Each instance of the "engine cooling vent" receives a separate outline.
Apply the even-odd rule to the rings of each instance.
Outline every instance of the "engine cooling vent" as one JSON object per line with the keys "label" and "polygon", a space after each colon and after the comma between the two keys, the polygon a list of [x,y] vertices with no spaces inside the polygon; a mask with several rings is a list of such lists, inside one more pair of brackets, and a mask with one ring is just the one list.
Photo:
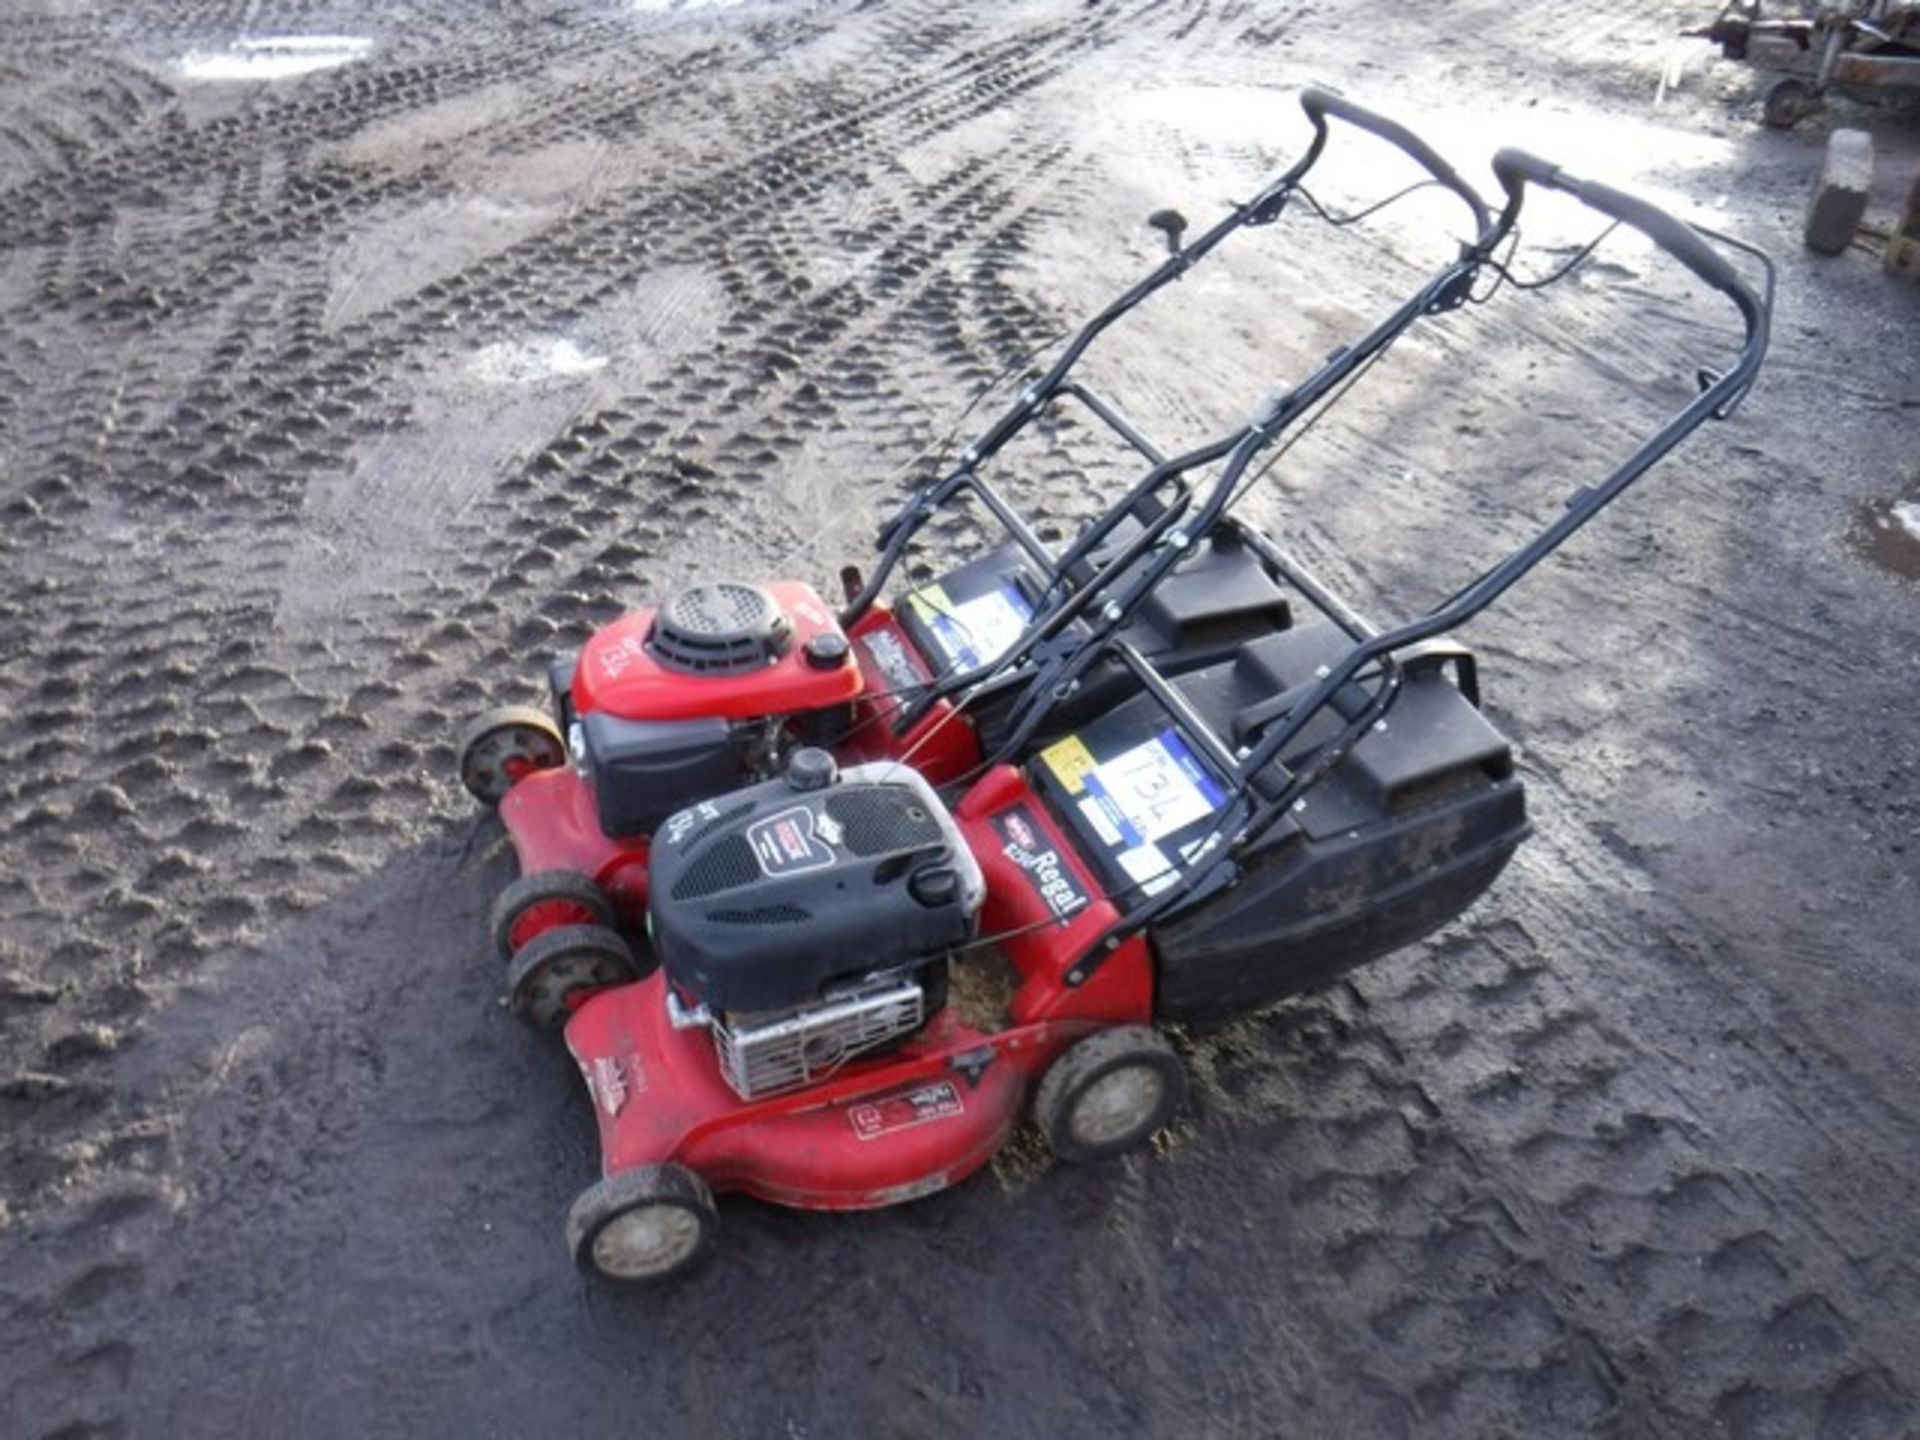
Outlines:
{"label": "engine cooling vent", "polygon": [[738,1095],[747,1100],[798,1088],[828,1075],[850,1059],[918,1030],[926,1014],[923,989],[915,980],[895,982],[776,1018],[729,1016],[712,1020],[712,1033],[722,1073]]}
{"label": "engine cooling vent", "polygon": [[944,837],[940,822],[927,810],[915,791],[901,785],[881,788],[853,789],[831,796],[826,803],[829,816],[842,827],[846,847],[861,858],[941,844]]}
{"label": "engine cooling vent", "polygon": [[745,909],[715,909],[707,912],[705,919],[713,923],[748,925],[772,925],[804,923],[811,918],[811,913],[801,907],[789,905],[771,905]]}
{"label": "engine cooling vent", "polygon": [[691,863],[674,884],[671,893],[675,901],[694,900],[753,884],[761,878],[762,872],[751,845],[743,834],[733,834],[723,838]]}
{"label": "engine cooling vent", "polygon": [[674,592],[659,608],[648,643],[656,659],[665,667],[687,674],[728,675],[757,671],[784,654],[792,642],[792,623],[771,596],[760,587],[734,582],[695,584]]}

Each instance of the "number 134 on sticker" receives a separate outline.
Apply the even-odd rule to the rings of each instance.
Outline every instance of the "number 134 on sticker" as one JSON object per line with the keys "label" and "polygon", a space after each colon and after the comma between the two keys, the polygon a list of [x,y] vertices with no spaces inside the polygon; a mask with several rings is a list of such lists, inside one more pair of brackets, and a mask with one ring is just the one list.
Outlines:
{"label": "number 134 on sticker", "polygon": [[1179,736],[1170,730],[1096,767],[1088,777],[1092,787],[1105,795],[1121,813],[1141,841],[1154,841],[1216,810],[1225,797]]}

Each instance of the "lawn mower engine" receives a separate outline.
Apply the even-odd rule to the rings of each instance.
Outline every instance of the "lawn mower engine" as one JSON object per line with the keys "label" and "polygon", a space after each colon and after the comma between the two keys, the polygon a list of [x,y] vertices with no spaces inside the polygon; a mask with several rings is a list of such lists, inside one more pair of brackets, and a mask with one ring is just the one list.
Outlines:
{"label": "lawn mower engine", "polygon": [[828,609],[810,587],[790,582],[767,587],[723,581],[687,586],[668,596],[656,610],[641,611],[596,631],[575,659],[553,668],[554,705],[575,764],[592,783],[601,828],[610,838],[649,834],[665,816],[700,798],[779,771],[790,745],[819,737],[804,733],[809,724],[845,728],[845,707],[860,685],[848,642]]}
{"label": "lawn mower engine", "polygon": [[656,834],[651,863],[649,928],[666,977],[669,1012],[676,1027],[709,1026],[723,1076],[742,1099],[753,1100],[823,1079],[847,1061],[896,1046],[920,1030],[946,1003],[948,956],[971,938],[985,889],[982,874],[948,811],[924,778],[904,765],[887,761],[839,770],[825,750],[796,750],[783,777],[675,813]]}

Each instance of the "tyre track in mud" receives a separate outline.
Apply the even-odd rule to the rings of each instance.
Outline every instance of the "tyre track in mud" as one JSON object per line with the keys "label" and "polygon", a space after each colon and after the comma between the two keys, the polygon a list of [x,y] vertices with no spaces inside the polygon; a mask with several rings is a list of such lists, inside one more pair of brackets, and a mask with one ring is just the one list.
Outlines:
{"label": "tyre track in mud", "polygon": [[[441,320],[441,313],[436,311],[424,320],[417,320],[410,324],[401,324],[398,328],[402,335],[428,328]],[[474,283],[475,289],[495,287],[505,283],[490,274],[485,278]],[[242,409],[239,419],[244,423],[252,423],[264,418],[255,413],[249,413]],[[645,265],[645,256],[630,263],[629,270],[639,270]],[[152,486],[148,493],[168,494],[165,484]],[[609,289],[618,284],[617,280],[601,280],[597,282]],[[717,227],[726,223],[724,218],[718,217],[712,223]],[[535,267],[546,257],[543,253],[531,263]],[[306,345],[306,337],[296,337],[296,345]],[[195,398],[204,401],[209,401],[214,397],[203,394]],[[315,372],[310,369],[305,373],[310,380]],[[429,288],[439,291],[443,286],[436,285]],[[168,480],[170,476],[162,476],[162,481]],[[391,334],[394,327],[386,327]],[[152,438],[165,439],[161,436]],[[137,491],[134,498],[138,498]]]}
{"label": "tyre track in mud", "polygon": [[[73,287],[99,303],[100,315],[130,322],[136,334],[152,324],[157,311],[163,316],[170,303],[149,286],[133,284],[102,263],[90,262],[82,267],[82,278],[73,282]],[[605,250],[626,221],[641,227],[670,224],[681,218],[699,219],[697,205],[690,212],[682,195],[682,206],[657,215],[644,206],[599,227],[595,235],[577,238],[581,248]],[[316,197],[296,197],[305,202],[295,206],[316,228],[337,223],[343,195],[357,194],[342,177],[330,176],[316,182]],[[572,242],[566,232],[553,236],[544,231],[535,240],[550,242],[548,250],[532,249],[530,262],[512,275],[488,275],[479,282],[486,286],[510,285],[542,271],[547,266],[566,259],[565,249]],[[267,228],[287,224],[278,218],[285,208],[278,196],[270,200],[257,199],[249,203],[245,215],[229,218],[220,228]],[[413,307],[430,313],[410,327],[403,322],[407,307],[402,306],[402,330],[417,333],[420,328],[442,328],[470,317],[449,313],[452,307],[434,305],[443,293],[439,285],[428,286],[432,298],[423,304],[416,299]],[[360,202],[374,208],[382,198],[389,201],[422,190],[418,172],[412,176],[389,177],[373,193],[363,196]],[[238,257],[252,255],[256,247],[247,244],[236,247],[220,262],[204,267],[211,274],[229,274],[240,267]],[[609,123],[645,104],[629,93],[620,95],[605,118]],[[910,40],[916,41],[910,15],[891,19],[885,37],[890,43],[899,43],[899,32],[905,30]],[[392,326],[382,328],[356,327],[352,333],[385,341],[386,358],[391,358]],[[368,117],[352,117],[334,122],[326,136],[337,140],[357,127]],[[464,296],[458,276],[444,278],[447,298],[457,301]],[[980,74],[996,56],[992,52],[985,59],[970,57],[969,70]],[[166,284],[165,291],[174,295],[193,293],[193,285],[183,282]],[[345,369],[336,368],[336,376],[365,361],[365,355],[351,354],[344,359]],[[523,138],[538,121],[537,117],[525,126],[516,126],[507,143]],[[791,152],[792,142],[771,141],[774,152]],[[910,82],[900,79],[889,90],[897,94]],[[884,118],[891,110],[885,106],[867,120]],[[302,238],[302,227],[295,225],[287,238]],[[337,108],[337,103],[314,107],[327,111]],[[262,135],[271,137],[271,126],[263,126]],[[489,257],[507,263],[508,255]],[[490,67],[482,78],[490,78],[494,71]],[[750,174],[750,167],[735,174]],[[935,25],[936,32],[950,27]],[[300,348],[312,348],[303,340]],[[802,38],[812,32],[802,29]]]}
{"label": "tyre track in mud", "polygon": [[[0,176],[19,171],[24,185],[34,173],[62,169],[76,164],[90,149],[113,142],[148,122],[171,97],[166,87],[137,67],[110,60],[76,74],[58,76],[44,83],[17,64],[0,71],[0,87],[4,87],[5,103],[0,106]],[[12,187],[0,188],[0,202]]]}
{"label": "tyre track in mud", "polygon": [[[1631,1407],[1652,1393],[1681,1398],[1692,1423],[1726,1426],[1736,1433],[1895,1433],[1916,1402],[1906,1380],[1918,1359],[1903,1321],[1888,1324],[1878,1296],[1911,1292],[1911,1269],[1898,1254],[1879,1253],[1886,1210],[1909,1185],[1912,1121],[1877,1096],[1864,1103],[1831,1083],[1806,1098],[1813,1033],[1741,991],[1711,936],[1638,899],[1626,924],[1573,900],[1568,882],[1606,897],[1640,896],[1655,882],[1630,850],[1617,854],[1604,843],[1569,847],[1542,835],[1519,866],[1564,908],[1542,911],[1532,891],[1503,898],[1501,911],[1533,912],[1518,932],[1533,959],[1498,983],[1458,985],[1424,976],[1388,1003],[1414,997],[1446,1022],[1435,1034],[1405,1033],[1393,1011],[1369,1017],[1389,1029],[1396,1070],[1419,1074],[1422,1049],[1435,1049],[1445,1064],[1422,1080],[1438,1114],[1476,1113],[1461,1133],[1477,1188],[1509,1204],[1546,1179],[1565,1190],[1521,1211],[1523,1237],[1574,1226],[1597,1237],[1587,1274],[1564,1265],[1578,1247],[1549,1247],[1533,1261],[1560,1294],[1600,1296],[1623,1287],[1657,1314],[1649,1343],[1602,1315],[1602,1333],[1582,1330],[1582,1342],[1598,1359],[1593,1393],[1617,1398],[1580,1422],[1609,1416],[1636,1429],[1656,1419]],[[1639,643],[1684,654],[1700,634],[1721,634],[1789,675],[1817,670],[1824,650],[1812,633],[1736,607],[1688,579],[1624,598],[1583,564],[1548,572],[1596,613],[1619,603],[1686,617]],[[1840,1168],[1837,1178],[1769,1179],[1766,1148],[1714,1133],[1714,1117],[1671,1085],[1612,1117],[1605,1108],[1683,1055],[1724,1051],[1724,1089],[1764,1098],[1742,1104],[1743,1120],[1778,1143],[1818,1144]],[[1549,817],[1604,808],[1606,791],[1575,782],[1587,726],[1548,719],[1530,727],[1536,810]],[[1353,482],[1371,460],[1389,508],[1436,511],[1402,467],[1431,446],[1367,440],[1337,420],[1325,445]],[[1606,968],[1584,984],[1620,988],[1611,1006],[1582,998],[1579,979],[1561,980],[1539,952],[1554,937],[1573,933]],[[1706,1028],[1681,1029],[1653,999],[1675,990],[1673,976],[1637,957],[1679,964],[1720,1003],[1685,1015]],[[1441,1371],[1413,1396],[1422,1417],[1444,1419],[1473,1370]],[[1579,658],[1532,639],[1520,667],[1575,673]],[[1417,1373],[1420,1350],[1473,1318],[1428,1316],[1407,1359]],[[1709,531],[1719,519],[1705,498],[1681,488],[1665,501]],[[1522,1109],[1547,1081],[1554,1109],[1514,1131],[1502,1110]],[[1420,1272],[1412,1257],[1374,1245],[1381,1274]],[[1517,326],[1542,348],[1572,348],[1578,336],[1555,336],[1523,318]],[[1628,426],[1598,422],[1600,445],[1624,451],[1635,436]],[[1484,1090],[1459,1088],[1461,1064],[1492,1072]],[[1355,993],[1374,996],[1391,965],[1355,979]],[[1466,942],[1440,945],[1435,973],[1443,977]],[[1683,1353],[1700,1366],[1706,1375],[1681,1372],[1667,1357]],[[1731,1168],[1715,1155],[1731,1146],[1749,1153]],[[1632,1027],[1608,1013],[1624,1004],[1634,1012]],[[1743,1375],[1741,1357],[1773,1357]],[[1376,575],[1361,594],[1396,588]],[[1461,1010],[1462,988],[1486,1006]],[[1346,549],[1322,531],[1316,549]],[[1528,708],[1524,694],[1509,698],[1508,711]],[[1406,1316],[1372,1319],[1393,1330]],[[1549,766],[1540,749],[1566,757]]]}
{"label": "tyre track in mud", "polygon": [[[644,264],[647,234],[691,226],[710,235],[720,233],[730,216],[782,193],[799,178],[791,159],[835,136],[843,137],[913,109],[923,97],[934,101],[935,110],[918,123],[941,123],[940,92],[970,85],[977,91],[971,102],[986,106],[991,96],[1018,93],[1020,70],[1001,66],[1012,46],[980,52],[928,82],[896,81],[869,107],[848,106],[827,125],[796,140],[770,136],[767,148],[750,148],[746,159],[661,198],[618,199],[572,216],[334,335],[296,334],[289,350],[303,362],[279,377],[270,397],[279,401],[281,426],[324,437],[326,420],[309,409],[345,395],[351,403],[367,394],[367,380],[423,336],[458,325],[469,332],[506,321],[534,319],[522,298],[536,282],[546,286],[546,313],[569,313],[617,286],[611,275],[635,273]],[[232,429],[267,429],[269,442],[285,443],[272,433],[272,417],[258,408],[208,396],[193,416],[215,439],[214,447],[198,446],[170,433],[159,436],[180,459],[159,477],[150,494],[177,496],[181,470],[219,458],[219,442]],[[555,284],[555,269],[578,271],[570,289]],[[728,202],[716,208],[709,196],[717,190]],[[1028,73],[1025,84],[1045,78]]]}
{"label": "tyre track in mud", "polygon": [[[267,246],[313,238],[365,211],[423,191],[423,176],[393,176],[369,186],[325,169],[310,177],[265,174],[263,157],[288,147],[337,140],[385,117],[465,94],[544,58],[560,61],[624,33],[616,21],[504,43],[493,52],[469,53],[436,64],[387,66],[329,83],[321,94],[190,124],[177,113],[163,113],[113,144],[91,146],[66,170],[45,174],[0,195],[0,260],[9,249],[37,275],[25,304],[43,316],[48,306],[73,308],[77,320],[115,329],[132,344],[185,305],[201,307],[219,291],[244,284],[265,259]],[[204,228],[154,245],[176,262],[143,274],[129,272],[120,221],[163,185],[183,185],[212,195]],[[44,385],[50,356],[20,324],[25,356],[10,361],[0,343],[0,397],[17,407],[32,375]],[[203,260],[183,274],[176,260],[186,254]]]}
{"label": "tyre track in mud", "polygon": [[[226,727],[222,736],[207,731],[173,730],[153,724],[157,716],[148,685],[136,684],[133,697],[139,701],[130,711],[105,716],[110,729],[125,731],[136,728],[146,731],[143,758],[114,778],[126,780],[133,790],[133,804],[145,820],[168,810],[187,819],[183,830],[211,842],[205,859],[177,846],[165,847],[163,837],[149,834],[141,838],[149,845],[162,850],[162,868],[182,872],[166,875],[150,871],[136,901],[134,892],[109,892],[103,907],[107,915],[136,922],[163,913],[168,880],[191,882],[226,851],[235,849],[239,836],[231,824],[209,816],[210,807],[187,786],[176,801],[151,793],[151,781],[165,782],[168,748],[176,743],[197,754],[261,743],[286,751],[285,774],[275,773],[263,788],[260,777],[244,764],[241,791],[268,791],[252,809],[266,808],[261,814],[285,808],[286,791],[273,781],[294,777],[334,754],[330,741],[353,739],[365,724],[351,724],[352,706],[342,711],[337,700],[324,699],[327,684],[317,693],[273,668],[243,662],[238,675],[243,693],[254,698],[242,702],[240,720],[253,722],[250,729]],[[248,890],[271,882],[275,873],[289,876],[317,865],[322,873],[351,874],[355,867],[344,853],[331,846],[316,852],[310,847],[353,834],[360,842],[378,845],[392,836],[392,828],[364,815],[359,824],[349,823],[346,829],[322,815],[301,823],[287,839],[308,854],[297,868],[280,860],[269,861],[264,871],[248,878]],[[190,975],[215,941],[221,927],[195,934],[193,926],[182,928],[176,922],[164,921],[154,949],[157,957],[166,954],[169,930],[177,948],[164,967]],[[80,1282],[125,1300],[124,1283],[133,1276],[124,1267],[86,1270]],[[162,660],[160,655],[135,651],[136,661],[158,661],[159,675],[184,678],[203,667],[183,656]],[[95,790],[93,810],[105,812],[109,820],[127,812],[128,797],[117,785]],[[154,607],[135,604],[125,612],[121,635],[137,635],[145,628],[172,629],[165,614],[150,627],[138,617]],[[70,940],[64,948],[64,959],[75,968],[100,957],[100,946],[84,940]],[[370,784],[378,799],[418,801],[424,797],[416,784],[400,784],[397,790],[380,796],[381,781],[361,782],[362,791]],[[43,803],[29,815],[29,830],[43,833],[60,807],[56,800],[52,806]],[[41,730],[82,719],[75,711],[43,713],[34,729]],[[226,923],[244,926],[258,915],[249,908],[237,912],[221,901]],[[123,1356],[125,1340],[114,1338],[98,1341],[108,1354]],[[100,1098],[94,1089],[75,1087],[87,1098],[78,1110],[90,1109]],[[455,717],[437,709],[428,716],[429,723],[452,724]],[[228,645],[226,653],[236,659],[255,648],[250,645]],[[122,1008],[139,1002],[123,989],[113,999]],[[66,694],[81,688],[72,680],[62,680],[53,688]],[[305,741],[294,738],[303,721],[311,723]],[[152,1202],[146,1206],[128,1205],[129,1213],[147,1214]],[[944,246],[952,243],[958,232],[951,230],[940,238]],[[382,698],[377,682],[371,695],[355,697],[364,700]],[[82,657],[71,652],[82,647],[66,647],[68,662]],[[289,896],[296,910],[303,907],[301,897]],[[162,897],[162,906],[145,897],[150,893]],[[157,713],[162,715],[178,707],[162,705]],[[139,1123],[122,1126],[122,1133],[130,1133]],[[45,787],[35,786],[30,789],[45,794]],[[341,678],[353,677],[349,667]],[[376,761],[373,770],[387,768]],[[37,758],[50,758],[42,750]],[[409,752],[404,759],[418,758]]]}
{"label": "tyre track in mud", "polygon": [[[521,28],[493,45],[462,45],[459,53],[433,60],[381,58],[328,75],[296,97],[193,121],[177,113],[159,115],[155,131],[135,130],[104,146],[88,146],[76,166],[0,192],[0,243],[8,247],[68,239],[74,230],[110,218],[114,205],[160,181],[192,181],[243,166],[256,167],[264,153],[281,154],[308,144],[342,139],[369,124],[441,100],[453,98],[512,75],[528,73],[637,36],[634,28],[614,18],[543,28],[536,36]],[[209,39],[205,23],[188,22],[179,33]]]}
{"label": "tyre track in mud", "polygon": [[[607,1414],[636,1375],[689,1430],[793,1430],[821,1412],[670,1372],[677,1353],[727,1375],[755,1355],[811,1359],[823,1393],[871,1397],[943,1434],[1019,1420],[1051,1433],[1262,1433],[1262,1416],[1297,1416],[1317,1433],[1898,1434],[1910,1415],[1912,1269],[1871,1243],[1909,1151],[1891,1150],[1850,1197],[1765,1158],[1728,1125],[1869,1155],[1887,1105],[1805,1062],[1817,1045],[1733,983],[1711,936],[1655,894],[1645,859],[1602,829],[1609,788],[1583,764],[1591,726],[1547,691],[1591,662],[1552,625],[1612,599],[1605,567],[1639,542],[1624,538],[1554,570],[1546,623],[1494,623],[1482,650],[1528,681],[1494,699],[1526,724],[1541,834],[1475,921],[1336,990],[1197,1043],[1201,1111],[1159,1156],[1107,1176],[1019,1175],[857,1227],[730,1207],[732,1282],[683,1298],[673,1323],[550,1287],[552,1214],[591,1162],[571,1083],[478,1018],[489,985],[437,931],[477,920],[488,879],[442,837],[390,878],[358,878],[447,813],[445,736],[462,710],[530,680],[527,653],[571,638],[682,558],[688,506],[746,550],[797,538],[805,516],[756,528],[757,477],[836,424],[903,458],[930,429],[929,389],[968,390],[1047,326],[999,271],[1085,192],[1035,193],[1060,153],[957,162],[924,184],[873,171],[885,134],[827,171],[882,180],[875,225],[932,212],[862,277],[794,293],[833,195],[790,175],[669,241],[593,255],[610,273],[544,285],[542,244],[457,274],[447,291],[329,334],[324,286],[235,290],[219,320],[220,369],[280,376],[256,331],[285,325],[326,426],[205,493],[220,512],[252,510],[252,555],[213,568],[207,543],[136,578],[87,574],[135,520],[173,539],[201,523],[170,505],[181,481],[221,452],[198,441],[141,468],[160,432],[133,424],[3,543],[9,566],[84,535],[92,550],[30,560],[66,587],[6,595],[0,616],[37,643],[0,667],[8,771],[0,1026],[43,1058],[5,1082],[6,1119],[71,1137],[57,1153],[9,1152],[7,1195],[68,1193],[34,1248],[9,1254],[7,1339],[54,1333],[58,1353],[0,1408],[115,1434],[141,1413],[187,1417],[131,1317],[204,1299],[146,1250],[175,1236],[180,1160],[214,1161],[197,1201],[232,1232],[191,1231],[216,1280],[243,1281],[246,1317],[217,1352],[252,1360],[240,1395],[214,1404],[241,1431],[312,1429],[316,1357],[346,1377],[376,1372],[383,1326],[311,1356],[272,1327],[302,1313],[338,1335],[375,1278],[337,1279],[326,1260],[348,1237],[301,1214],[349,1211],[398,1131],[382,1112],[435,1092],[406,1043],[455,1007],[445,1081],[480,1098],[410,1159],[425,1173],[477,1174],[496,1226],[535,1233],[497,1283],[426,1275],[402,1322],[433,1335],[437,1312],[463,1315],[460,1334],[422,1342],[423,1390],[384,1414],[388,1433],[477,1413],[449,1395],[475,1354],[530,1379],[528,1347],[567,1357],[582,1414]],[[549,307],[590,313],[632,275],[689,261],[727,225],[747,229],[721,263],[727,349],[683,352],[665,377],[586,411],[472,499],[385,614],[277,635],[275,577],[299,539],[287,502],[376,436],[413,423],[388,381],[448,321],[489,337]],[[115,1074],[165,1075],[166,1032],[115,1060],[160,992],[218,974],[245,1022],[296,998],[313,1023],[276,1055],[235,1050],[205,1102],[217,1139],[147,1119],[115,1093]],[[1718,627],[1813,696],[1832,663],[1818,633],[1728,597],[1699,572],[1637,582],[1621,606],[1678,606],[1668,636],[1635,637],[1683,661],[1682,632]],[[994,1303],[929,1328],[923,1306],[872,1282],[887,1257],[949,1287],[984,1274]],[[326,936],[342,923],[351,937],[404,933],[432,964],[401,978]],[[227,950],[250,945],[325,962],[293,984],[213,968]],[[1415,438],[1363,446],[1366,422],[1328,427],[1341,470],[1418,460]],[[931,135],[1047,83],[1080,53],[1071,46],[1025,90],[978,94],[914,123]],[[218,424],[265,425],[285,401],[205,387],[197,402]],[[1014,483],[1037,501],[1088,452],[1069,432]],[[297,1274],[255,1275],[248,1225],[296,1240]],[[1221,13],[1154,14],[1225,68]],[[1308,546],[1390,591],[1414,557],[1370,569],[1340,561],[1341,531],[1307,525]],[[1714,526],[1710,497],[1660,498],[1676,529]],[[1579,334],[1527,323],[1523,349],[1579,355]],[[1742,1008],[1741,1042],[1722,1041],[1699,985]],[[428,1237],[449,1271],[497,1261],[450,1235]],[[164,411],[168,384],[152,374],[121,402],[130,416]],[[795,1268],[850,1277],[858,1316]],[[1040,1337],[1056,1363],[1038,1367],[998,1332]],[[950,304],[947,254],[981,250]],[[603,531],[651,514],[652,532],[606,544]],[[1389,502],[1431,506],[1410,480],[1383,485]],[[916,61],[968,37],[935,25]],[[1041,1387],[1015,1412],[993,1379]],[[57,916],[62,940],[44,956],[27,949]],[[378,1414],[350,1380],[344,1415]],[[815,1318],[842,1353],[803,1340]],[[1614,377],[1637,388],[1645,354]]]}

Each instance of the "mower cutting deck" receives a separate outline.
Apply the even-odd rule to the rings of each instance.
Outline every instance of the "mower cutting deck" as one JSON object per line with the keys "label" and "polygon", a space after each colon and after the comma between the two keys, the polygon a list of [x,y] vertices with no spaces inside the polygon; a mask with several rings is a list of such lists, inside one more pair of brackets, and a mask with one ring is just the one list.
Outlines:
{"label": "mower cutting deck", "polygon": [[[567,1240],[579,1264],[616,1281],[662,1280],[695,1264],[713,1241],[719,1190],[823,1210],[885,1206],[952,1185],[987,1162],[1029,1109],[1060,1159],[1098,1160],[1139,1144],[1166,1122],[1186,1093],[1180,1060],[1157,1026],[1218,1023],[1314,986],[1443,926],[1484,893],[1530,830],[1510,746],[1481,713],[1474,657],[1448,639],[1708,418],[1726,416],[1752,384],[1765,351],[1772,289],[1758,297],[1701,234],[1643,202],[1511,150],[1494,157],[1506,202],[1496,217],[1417,137],[1332,95],[1306,94],[1316,138],[1305,160],[1094,321],[948,477],[921,491],[883,535],[880,565],[837,617],[806,587],[701,586],[601,631],[555,680],[559,730],[514,717],[481,724],[462,770],[499,803],[525,870],[494,917],[516,1010],[564,1035],[596,1106],[604,1174],[572,1207]],[[1385,630],[1369,625],[1268,539],[1227,515],[1257,456],[1420,318],[1464,304],[1517,224],[1529,187],[1555,189],[1645,236],[1736,305],[1746,334],[1738,360],[1601,481],[1579,490],[1549,526],[1426,615]],[[1065,374],[1101,327],[1236,228],[1271,220],[1319,154],[1332,115],[1392,141],[1468,204],[1480,228],[1459,258],[1324,366],[1221,441],[1169,459]],[[978,467],[1046,403],[1075,395],[1135,442],[1149,469],[1114,508],[1057,554],[978,476]],[[1001,518],[1013,539],[886,609],[876,598],[914,532],[963,491]],[[641,916],[657,968],[638,979],[627,935]]]}

